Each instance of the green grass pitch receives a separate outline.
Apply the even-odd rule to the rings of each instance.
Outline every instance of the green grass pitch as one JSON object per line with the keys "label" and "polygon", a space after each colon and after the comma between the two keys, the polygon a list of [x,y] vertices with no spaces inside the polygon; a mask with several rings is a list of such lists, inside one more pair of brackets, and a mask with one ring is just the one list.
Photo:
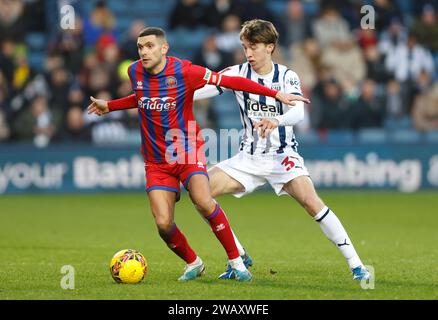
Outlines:
{"label": "green grass pitch", "polygon": [[[226,261],[225,253],[208,226],[199,216],[185,193],[176,210],[176,221],[194,249],[203,259],[206,265],[206,274],[197,280],[186,283],[177,282],[185,264],[168,249],[158,236],[145,194],[49,195],[0,196],[0,299],[268,299],[438,299],[438,197],[436,192],[430,191],[411,194],[401,194],[394,192],[333,192],[322,192],[321,196],[341,219],[365,264],[373,266],[375,273],[374,289],[363,290],[358,282],[353,281],[345,261],[334,245],[327,240],[316,223],[290,197],[278,197],[271,193],[258,193],[239,199],[228,196],[219,198],[237,235],[254,260],[252,271],[254,279],[251,283],[218,280],[217,276],[224,270]],[[150,271],[144,281],[135,285],[116,284],[111,278],[108,267],[110,259],[115,252],[125,248],[138,249],[147,257]],[[63,275],[60,271],[63,265],[72,265],[75,270],[75,290],[63,290],[60,285]]]}

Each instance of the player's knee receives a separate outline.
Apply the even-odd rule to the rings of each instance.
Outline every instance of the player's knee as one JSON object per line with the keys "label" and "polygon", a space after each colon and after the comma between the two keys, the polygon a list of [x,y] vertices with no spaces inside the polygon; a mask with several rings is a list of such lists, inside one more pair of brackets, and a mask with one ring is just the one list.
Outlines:
{"label": "player's knee", "polygon": [[320,208],[322,204],[322,202],[320,198],[316,195],[308,195],[310,196],[305,196],[301,201],[302,206],[303,206],[308,213],[312,215],[312,216],[316,214]]}
{"label": "player's knee", "polygon": [[161,216],[159,216],[155,218],[156,225],[160,234],[166,234],[170,232],[172,228],[173,224],[173,220],[169,217]]}
{"label": "player's knee", "polygon": [[215,198],[223,193],[222,191],[221,193],[221,188],[217,186],[213,187],[212,186],[211,191],[212,197]]}
{"label": "player's knee", "polygon": [[216,204],[213,199],[214,198],[210,198],[208,199],[201,199],[195,202],[194,204],[196,208],[202,215],[206,216],[212,213],[212,212],[216,206]]}

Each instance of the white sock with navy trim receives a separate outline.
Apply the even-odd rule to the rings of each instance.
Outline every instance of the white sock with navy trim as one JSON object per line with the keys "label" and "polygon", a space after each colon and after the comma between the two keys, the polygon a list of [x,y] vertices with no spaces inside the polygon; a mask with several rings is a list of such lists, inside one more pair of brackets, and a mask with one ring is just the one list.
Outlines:
{"label": "white sock with navy trim", "polygon": [[237,238],[233,231],[232,232],[233,236],[235,241],[235,243],[238,249],[240,257],[241,255],[242,257],[245,253],[245,251],[243,247]]}
{"label": "white sock with navy trim", "polygon": [[345,257],[350,268],[351,269],[363,265],[346,231],[340,221],[334,213],[326,206],[314,217],[319,224],[323,232],[329,240],[333,242],[337,247],[344,257]]}

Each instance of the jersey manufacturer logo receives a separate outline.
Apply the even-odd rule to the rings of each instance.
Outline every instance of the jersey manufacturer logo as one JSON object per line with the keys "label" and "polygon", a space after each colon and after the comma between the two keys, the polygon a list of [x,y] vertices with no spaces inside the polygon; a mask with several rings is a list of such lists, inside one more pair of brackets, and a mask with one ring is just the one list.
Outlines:
{"label": "jersey manufacturer logo", "polygon": [[338,247],[344,246],[348,246],[351,245],[347,243],[347,238],[346,240],[345,238],[344,243],[337,244]]}
{"label": "jersey manufacturer logo", "polygon": [[177,85],[177,81],[175,77],[171,76],[167,77],[166,76],[165,83],[166,87],[169,88],[175,88]]}
{"label": "jersey manufacturer logo", "polygon": [[137,89],[143,89],[143,85],[142,81],[137,81]]}
{"label": "jersey manufacturer logo", "polygon": [[176,105],[177,105],[175,98],[169,97],[161,97],[163,98],[157,97],[152,98],[146,97],[141,97],[138,102],[138,107],[143,109],[159,111],[159,112],[164,111],[168,111],[176,109]]}

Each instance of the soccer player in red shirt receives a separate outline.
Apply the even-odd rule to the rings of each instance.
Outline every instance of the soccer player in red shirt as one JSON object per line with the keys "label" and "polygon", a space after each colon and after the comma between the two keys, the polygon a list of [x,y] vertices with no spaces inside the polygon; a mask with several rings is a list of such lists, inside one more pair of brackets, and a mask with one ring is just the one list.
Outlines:
{"label": "soccer player in red shirt", "polygon": [[193,96],[195,91],[205,85],[210,84],[266,96],[274,97],[283,103],[293,105],[296,100],[306,101],[307,99],[273,90],[241,77],[231,77],[222,75],[200,66],[194,65],[189,61],[167,56],[169,47],[163,29],[148,27],[139,34],[137,43],[140,59],[128,66],[128,72],[135,94],[124,98],[108,101],[91,98],[92,102],[88,108],[89,113],[101,114],[134,106],[138,107],[141,136],[141,151],[145,162],[146,178],[147,182],[146,187],[152,212],[160,235],[170,249],[186,262],[184,274],[178,279],[183,281],[194,279],[204,273],[205,265],[189,245],[185,237],[174,222],[175,203],[180,199],[180,182],[182,182],[196,208],[206,219],[227,253],[229,261],[238,281],[250,281],[252,276],[245,266],[240,256],[227,218],[220,206],[212,197],[209,184],[202,138],[197,123],[192,133],[191,124],[195,124],[193,109]]}

